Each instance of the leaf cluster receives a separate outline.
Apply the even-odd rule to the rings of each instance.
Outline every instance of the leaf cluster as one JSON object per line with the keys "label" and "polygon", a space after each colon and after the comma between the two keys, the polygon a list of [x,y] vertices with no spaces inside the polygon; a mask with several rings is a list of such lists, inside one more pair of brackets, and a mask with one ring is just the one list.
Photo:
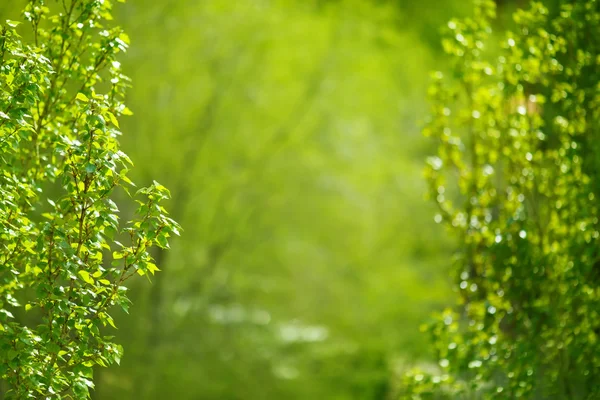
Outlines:
{"label": "leaf cluster", "polygon": [[454,60],[453,76],[448,78],[436,72],[430,91],[432,101],[431,118],[424,132],[439,144],[437,154],[429,158],[426,172],[431,196],[440,210],[435,219],[446,225],[461,242],[455,265],[456,289],[460,299],[456,307],[445,311],[425,329],[432,337],[440,365],[436,372],[413,371],[404,378],[404,398],[423,399],[462,398],[599,399],[600,351],[598,336],[600,332],[600,284],[598,199],[600,195],[599,87],[600,69],[599,44],[600,8],[597,1],[562,1],[559,10],[554,13],[535,1],[529,9],[514,13],[514,28],[497,41],[490,27],[496,11],[492,1],[477,1],[474,18],[449,21],[444,49]]}
{"label": "leaf cluster", "polygon": [[119,219],[119,210],[113,199],[118,187],[128,192],[134,185],[127,175],[132,162],[119,146],[119,117],[132,114],[123,102],[129,79],[123,74],[117,56],[127,50],[129,39],[121,29],[110,25],[112,1],[66,0],[47,4],[42,0],[31,0],[23,12],[23,22],[31,27],[30,39],[24,39],[18,22],[8,20],[0,27],[0,375],[9,385],[8,398],[87,398],[93,385],[92,368],[121,362],[122,349],[103,333],[102,327],[115,324],[109,312],[117,304],[126,311],[129,305],[124,284],[131,276],[153,274],[158,270],[150,253],[150,247],[167,248],[170,235],[179,233],[179,228],[160,204],[170,196],[168,190],[158,183],[137,192],[139,207],[133,220],[123,224]]}

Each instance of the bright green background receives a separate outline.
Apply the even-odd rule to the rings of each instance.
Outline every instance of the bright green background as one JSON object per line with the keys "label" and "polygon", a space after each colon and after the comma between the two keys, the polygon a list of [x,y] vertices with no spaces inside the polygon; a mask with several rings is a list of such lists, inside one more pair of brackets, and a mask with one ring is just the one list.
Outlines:
{"label": "bright green background", "polygon": [[[142,185],[156,179],[172,190],[171,213],[185,228],[182,237],[173,241],[172,252],[155,254],[162,270],[151,285],[141,279],[133,284],[131,315],[115,312],[120,329],[114,333],[126,349],[121,366],[97,371],[95,399],[382,399],[393,396],[393,379],[406,366],[428,360],[428,339],[417,329],[432,311],[451,303],[451,289],[446,273],[451,263],[452,242],[433,220],[435,208],[424,200],[425,185],[420,171],[431,144],[420,136],[419,127],[428,110],[425,97],[429,71],[444,66],[437,28],[469,8],[469,1],[279,0],[132,0],[116,9],[116,22],[124,26],[132,40],[131,50],[121,61],[133,81],[128,103],[135,115],[122,122],[124,149],[137,164],[133,174]],[[3,15],[15,16],[16,3],[0,5]]]}

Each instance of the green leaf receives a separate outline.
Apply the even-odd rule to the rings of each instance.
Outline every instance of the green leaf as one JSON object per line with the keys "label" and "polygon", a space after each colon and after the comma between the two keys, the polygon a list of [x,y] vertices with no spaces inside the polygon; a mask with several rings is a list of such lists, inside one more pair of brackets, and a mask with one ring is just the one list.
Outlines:
{"label": "green leaf", "polygon": [[94,280],[87,271],[83,270],[80,270],[78,273],[85,282],[89,284],[94,285],[95,281]]}
{"label": "green leaf", "polygon": [[129,116],[133,115],[133,113],[128,107],[124,107],[121,111],[121,114],[124,115]]}
{"label": "green leaf", "polygon": [[153,275],[156,271],[160,271],[160,269],[153,263],[147,263],[146,268],[147,266],[148,271],[152,273]]}
{"label": "green leaf", "polygon": [[119,123],[117,119],[112,112],[107,112],[109,119],[113,125],[114,125],[118,128],[120,128],[119,125]]}
{"label": "green leaf", "polygon": [[89,98],[85,95],[83,93],[79,93],[76,95],[76,99],[86,103],[89,102]]}

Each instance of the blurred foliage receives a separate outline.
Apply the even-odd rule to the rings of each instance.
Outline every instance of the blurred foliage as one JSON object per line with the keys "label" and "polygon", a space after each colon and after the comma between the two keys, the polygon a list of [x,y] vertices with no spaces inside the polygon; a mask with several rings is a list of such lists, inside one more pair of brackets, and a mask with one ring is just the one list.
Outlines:
{"label": "blurred foliage", "polygon": [[[51,8],[38,1],[29,1],[23,13],[24,21],[8,21],[0,25],[0,206],[0,376],[8,386],[0,391],[6,399],[54,398],[86,399],[93,385],[93,367],[119,364],[122,350],[110,337],[100,333],[103,326],[116,326],[108,311],[117,304],[127,311],[129,305],[124,282],[136,275],[154,274],[157,268],[150,253],[151,246],[167,249],[169,235],[179,230],[159,203],[168,197],[168,190],[157,183],[138,191],[141,198],[135,218],[126,224],[119,223],[118,209],[113,200],[117,188],[127,189],[133,182],[126,176],[132,161],[119,149],[119,117],[131,113],[123,103],[128,81],[115,57],[127,49],[128,38],[121,29],[107,24],[112,18],[110,3],[84,0],[71,0]],[[19,34],[21,22],[31,33],[31,40],[23,40]]]}
{"label": "blurred foliage", "polygon": [[[584,201],[593,183],[595,145],[588,132],[594,121],[593,80],[597,78],[591,63],[593,21],[583,22],[581,31],[567,26],[579,20],[559,15],[558,0],[546,0],[547,14],[517,12],[520,22],[515,26],[509,16],[525,1],[498,1],[498,18],[473,13],[470,1],[330,0],[171,0],[153,1],[131,0],[116,7],[114,17],[132,39],[132,47],[120,61],[133,82],[126,101],[135,114],[119,123],[125,135],[118,140],[137,166],[128,175],[147,186],[157,179],[171,189],[173,196],[168,208],[186,231],[168,253],[158,249],[151,254],[162,271],[152,277],[153,284],[131,282],[132,315],[113,313],[118,330],[108,327],[104,333],[126,348],[121,367],[95,369],[93,399],[379,399],[428,395],[443,386],[432,398],[475,398],[502,385],[498,397],[551,397],[592,395],[594,317],[588,282],[580,279],[593,258],[586,237],[594,234],[593,203]],[[452,73],[434,83],[432,120],[425,129],[441,143],[438,158],[431,158],[428,178],[443,221],[450,227],[451,236],[434,224],[435,205],[421,201],[428,185],[420,177],[423,155],[433,153],[435,144],[421,139],[418,124],[426,117],[428,72],[435,67]],[[445,277],[455,240],[462,247],[454,266],[461,303],[430,327],[435,346],[416,328],[428,313],[450,303],[450,285]],[[0,2],[0,15],[17,20],[20,1]],[[124,194],[116,201],[125,220],[136,213]],[[403,381],[406,368],[421,362],[430,373],[416,372]],[[497,30],[513,29],[512,42],[488,31],[492,23]],[[441,46],[438,26],[456,15]],[[426,363],[435,356],[440,361],[439,368]],[[575,334],[573,324],[586,320]],[[452,66],[442,50],[454,56]],[[565,39],[575,47],[560,48]],[[566,95],[551,101],[554,92]],[[34,321],[31,314],[16,317]],[[577,147],[561,149],[565,142]]]}
{"label": "blurred foliage", "polygon": [[439,144],[437,155],[429,159],[430,191],[439,208],[439,217],[462,244],[454,265],[460,303],[442,313],[427,329],[434,339],[440,370],[415,370],[406,376],[399,398],[426,399],[600,399],[600,351],[598,337],[600,332],[598,250],[599,227],[598,213],[600,150],[597,129],[600,117],[600,59],[597,38],[600,33],[600,8],[597,0],[565,1],[550,10],[540,3],[514,13],[514,24],[496,47],[490,24],[495,15],[494,3],[480,0],[474,18],[450,21],[444,48],[455,60],[454,76],[445,79],[440,72],[430,90],[432,100],[431,121],[424,131]]}
{"label": "blurred foliage", "polygon": [[282,398],[380,399],[389,391],[390,366],[399,358],[427,357],[428,346],[417,327],[429,310],[447,302],[448,288],[442,266],[450,247],[431,219],[435,210],[421,200],[426,187],[420,177],[425,146],[416,128],[426,109],[424,95],[428,78],[426,71],[436,63],[435,53],[414,28],[398,27],[403,11],[394,4],[359,1],[305,2],[279,1],[184,1],[145,3],[129,1],[119,15],[134,43],[123,66],[133,76],[134,88],[127,99],[135,115],[123,124],[123,144],[136,163],[137,179],[143,182],[155,177],[173,191],[173,217],[182,222],[185,234],[169,255],[156,254],[163,271],[153,279],[153,287],[139,287],[133,292],[135,314],[120,321],[119,338],[127,351],[120,368],[100,373],[95,398],[189,399]]}

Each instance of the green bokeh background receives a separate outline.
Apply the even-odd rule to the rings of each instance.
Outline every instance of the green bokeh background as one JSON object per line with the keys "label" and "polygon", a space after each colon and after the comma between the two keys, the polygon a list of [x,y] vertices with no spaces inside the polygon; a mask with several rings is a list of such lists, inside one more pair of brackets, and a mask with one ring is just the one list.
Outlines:
{"label": "green bokeh background", "polygon": [[[420,171],[431,144],[421,137],[419,126],[427,114],[426,91],[430,72],[446,63],[439,45],[439,29],[449,18],[469,13],[469,1],[265,0],[131,0],[116,6],[115,21],[128,31],[133,46],[121,61],[134,82],[127,103],[135,114],[121,123],[123,148],[137,164],[132,174],[141,185],[157,180],[172,190],[171,213],[185,228],[182,237],[173,241],[172,252],[155,254],[162,272],[149,284],[142,279],[132,284],[130,316],[116,311],[119,329],[113,332],[126,351],[121,366],[96,371],[94,399],[394,399],[395,378],[405,367],[429,361],[428,339],[418,329],[431,312],[451,303],[451,287],[447,272],[450,266],[453,243],[444,230],[434,223],[435,208],[424,199],[425,185]],[[19,0],[0,3],[0,14],[15,18],[21,6]]]}

